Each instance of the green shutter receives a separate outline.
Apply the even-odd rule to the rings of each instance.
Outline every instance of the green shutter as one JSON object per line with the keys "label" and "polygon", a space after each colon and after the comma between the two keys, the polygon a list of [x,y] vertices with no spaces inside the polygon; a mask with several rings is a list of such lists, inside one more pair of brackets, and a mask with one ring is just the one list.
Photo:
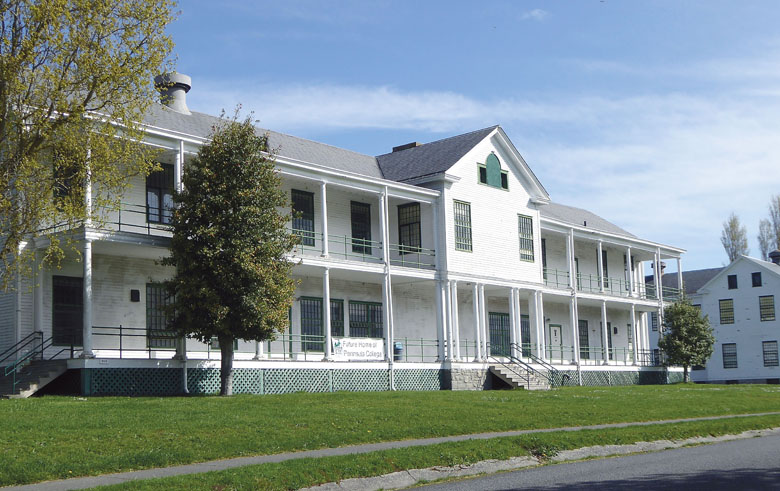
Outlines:
{"label": "green shutter", "polygon": [[494,187],[501,188],[501,168],[500,163],[498,159],[495,155],[491,153],[486,160],[487,184]]}

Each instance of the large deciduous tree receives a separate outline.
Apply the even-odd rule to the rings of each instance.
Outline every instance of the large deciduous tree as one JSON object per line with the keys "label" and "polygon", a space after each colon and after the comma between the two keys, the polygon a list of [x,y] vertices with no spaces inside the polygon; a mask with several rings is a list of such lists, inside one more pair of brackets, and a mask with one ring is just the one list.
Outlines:
{"label": "large deciduous tree", "polygon": [[703,316],[700,309],[693,306],[688,298],[683,297],[665,310],[663,322],[662,334],[657,345],[665,352],[668,365],[684,366],[684,381],[689,382],[689,367],[697,365],[704,365],[712,354],[715,338],[707,316]]}
{"label": "large deciduous tree", "polygon": [[221,395],[231,395],[234,343],[237,339],[263,341],[286,328],[295,285],[290,275],[292,265],[284,256],[295,246],[295,238],[286,230],[290,216],[281,210],[288,205],[286,194],[280,189],[281,179],[274,167],[273,155],[268,150],[267,136],[258,136],[249,118],[239,123],[237,115],[214,128],[210,142],[201,147],[196,157],[189,161],[183,178],[184,190],[174,196],[175,209],[172,218],[173,236],[169,256],[162,262],[176,267],[175,277],[168,283],[168,290],[175,300],[171,308],[171,329],[206,343],[217,337],[221,353]]}
{"label": "large deciduous tree", "polygon": [[[85,219],[84,188],[88,178],[92,185],[95,219],[100,219],[101,211],[116,205],[129,177],[150,170],[149,150],[140,144],[144,134],[139,124],[149,106],[158,95],[152,83],[154,76],[169,69],[172,41],[164,31],[173,18],[172,0],[4,0],[0,5],[0,209],[0,254],[5,266],[0,274],[5,281],[12,262],[23,258],[18,255],[20,243],[38,234],[42,227],[58,223],[73,224]],[[55,239],[49,257],[61,251]]]}
{"label": "large deciduous tree", "polygon": [[721,238],[721,242],[729,258],[729,261],[732,262],[741,256],[749,253],[746,228],[742,225],[737,215],[732,212],[728,218],[723,224],[723,228]]}

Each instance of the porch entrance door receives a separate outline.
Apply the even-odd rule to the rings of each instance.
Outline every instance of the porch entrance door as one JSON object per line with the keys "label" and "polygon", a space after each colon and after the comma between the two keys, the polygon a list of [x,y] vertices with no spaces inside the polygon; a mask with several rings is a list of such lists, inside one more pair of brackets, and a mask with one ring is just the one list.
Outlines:
{"label": "porch entrance door", "polygon": [[553,359],[557,358],[562,360],[562,330],[561,325],[553,324],[548,324],[548,358]]}
{"label": "porch entrance door", "polygon": [[510,325],[509,314],[505,313],[489,312],[490,354],[494,356],[508,356],[510,351]]}
{"label": "porch entrance door", "polygon": [[530,355],[531,351],[531,341],[530,320],[528,315],[522,314],[521,317],[521,336],[522,356],[526,357]]}
{"label": "porch entrance door", "polygon": [[70,345],[83,346],[83,277],[53,276],[52,281],[53,314],[52,323],[53,345]]}

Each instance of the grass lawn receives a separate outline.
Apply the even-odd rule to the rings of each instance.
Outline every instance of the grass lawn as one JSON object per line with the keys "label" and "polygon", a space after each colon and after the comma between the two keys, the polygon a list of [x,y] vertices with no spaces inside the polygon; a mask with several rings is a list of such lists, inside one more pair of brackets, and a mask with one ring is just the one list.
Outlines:
{"label": "grass lawn", "polygon": [[5,428],[0,437],[0,486],[54,479],[163,466],[237,456],[267,454],[371,442],[494,431],[498,431],[762,412],[780,410],[780,387],[755,385],[723,386],[702,385],[591,387],[575,387],[543,392],[509,391],[464,392],[403,392],[300,394],[255,396],[170,398],[100,398],[48,397],[19,400],[0,400],[0,418]]}
{"label": "grass lawn", "polygon": [[359,455],[296,460],[275,464],[265,464],[207,473],[132,482],[100,489],[163,490],[250,490],[258,489],[279,490],[297,489],[357,477],[372,477],[402,470],[438,466],[466,465],[489,459],[504,460],[513,457],[531,454],[544,460],[563,450],[574,449],[595,445],[614,445],[667,439],[678,440],[697,436],[733,434],[750,429],[760,429],[780,426],[780,415],[751,418],[743,418],[728,420],[684,423],[646,427],[618,428],[603,430],[585,430],[578,432],[557,432],[501,438],[479,441],[469,441],[375,452]]}

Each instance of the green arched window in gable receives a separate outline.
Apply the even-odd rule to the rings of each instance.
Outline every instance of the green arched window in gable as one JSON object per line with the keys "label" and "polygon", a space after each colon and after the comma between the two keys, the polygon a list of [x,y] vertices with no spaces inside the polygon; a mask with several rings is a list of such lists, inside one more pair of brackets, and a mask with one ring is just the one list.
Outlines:
{"label": "green arched window in gable", "polygon": [[485,164],[479,164],[479,179],[480,183],[503,189],[508,189],[508,173],[506,170],[502,170],[500,162],[496,154],[490,153],[486,159]]}

